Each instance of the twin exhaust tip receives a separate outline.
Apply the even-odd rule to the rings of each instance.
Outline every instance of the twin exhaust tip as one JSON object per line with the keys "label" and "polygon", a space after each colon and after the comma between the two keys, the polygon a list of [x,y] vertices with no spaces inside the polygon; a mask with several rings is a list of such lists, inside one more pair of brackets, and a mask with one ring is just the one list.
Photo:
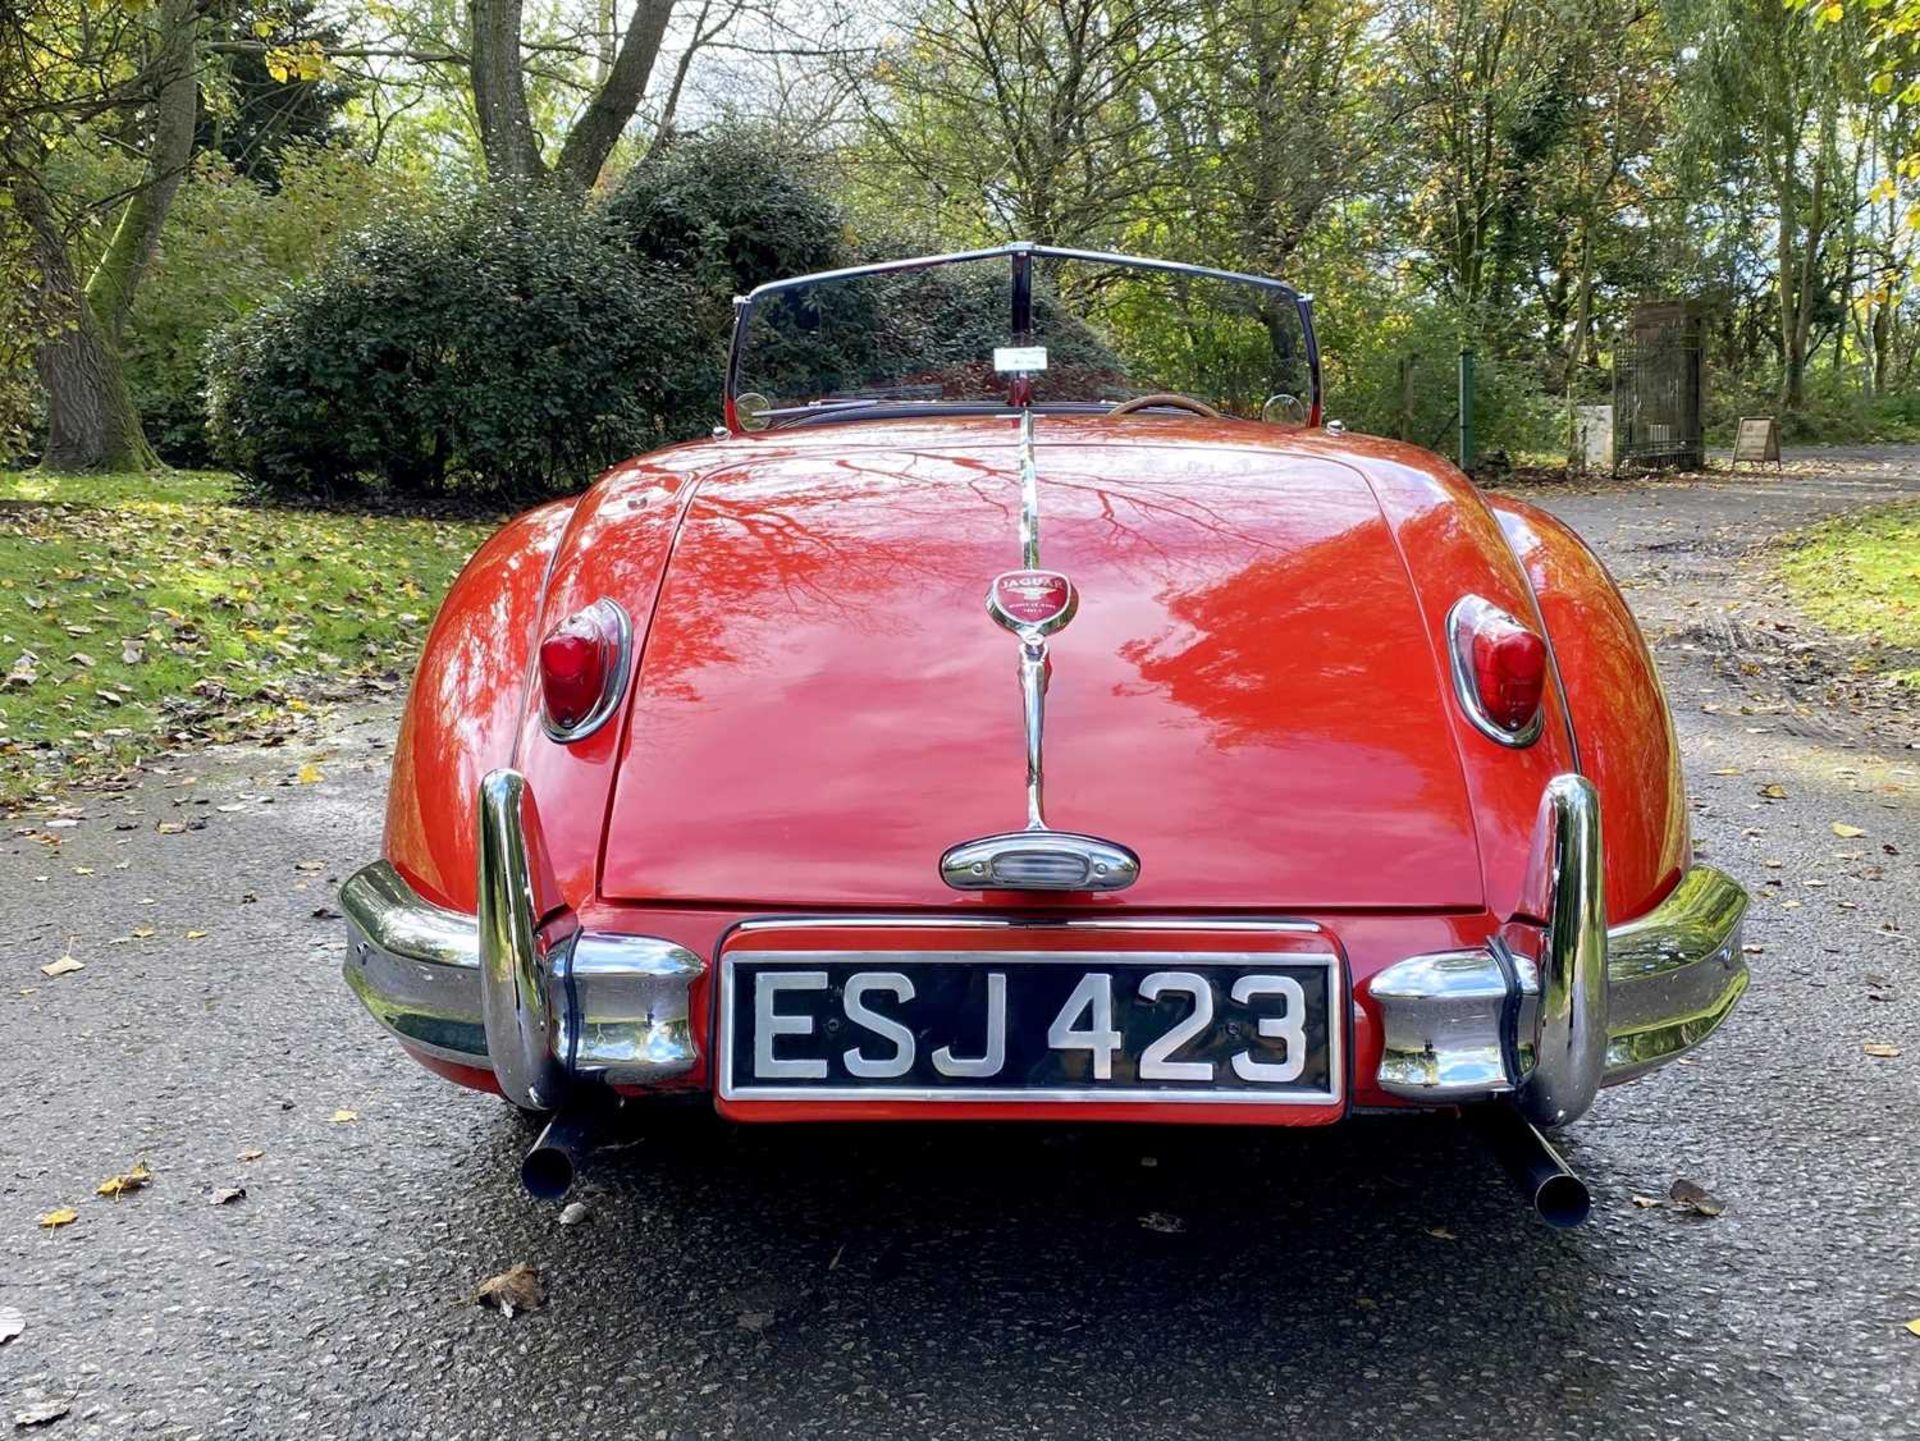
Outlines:
{"label": "twin exhaust tip", "polygon": [[[1556,1229],[1571,1229],[1588,1220],[1592,1198],[1585,1183],[1571,1170],[1552,1145],[1512,1107],[1498,1104],[1469,1107],[1465,1113],[1475,1132],[1542,1221]],[[569,1193],[585,1165],[588,1154],[618,1106],[618,1100],[563,1109],[549,1121],[521,1163],[521,1183],[530,1196],[543,1201],[559,1201]]]}

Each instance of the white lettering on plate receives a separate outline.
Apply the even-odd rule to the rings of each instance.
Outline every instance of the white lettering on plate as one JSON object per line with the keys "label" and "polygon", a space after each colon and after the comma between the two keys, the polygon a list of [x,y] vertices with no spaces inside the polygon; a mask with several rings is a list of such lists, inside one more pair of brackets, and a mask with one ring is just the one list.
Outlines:
{"label": "white lettering on plate", "polygon": [[821,1079],[829,1073],[826,1060],[817,1058],[777,1058],[773,1052],[776,1036],[801,1036],[813,1034],[814,1022],[810,1016],[781,1013],[776,1009],[780,991],[825,991],[828,987],[828,977],[825,971],[799,971],[795,972],[761,972],[755,977],[754,1074],[756,1078],[793,1079]]}

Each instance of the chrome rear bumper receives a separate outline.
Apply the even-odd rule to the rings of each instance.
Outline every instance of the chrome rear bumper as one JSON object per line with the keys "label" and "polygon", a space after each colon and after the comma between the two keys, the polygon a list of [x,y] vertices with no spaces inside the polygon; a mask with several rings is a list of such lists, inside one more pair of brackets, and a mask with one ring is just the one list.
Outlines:
{"label": "chrome rear bumper", "polygon": [[485,778],[480,790],[479,915],[469,916],[436,906],[419,896],[387,861],[376,862],[353,874],[341,889],[341,903],[350,931],[344,978],[373,1016],[405,1044],[429,1057],[477,1070],[491,1070],[502,1093],[517,1105],[533,1110],[555,1110],[575,1083],[584,1079],[625,1086],[658,1084],[691,1071],[699,1055],[690,1027],[689,992],[706,963],[692,952],[663,938],[589,933],[547,913],[556,890],[546,876],[538,822],[522,776],[498,770]]}
{"label": "chrome rear bumper", "polygon": [[1550,872],[1549,919],[1534,956],[1527,954],[1528,932],[1512,926],[1483,948],[1409,958],[1375,975],[1368,990],[1380,1012],[1384,1033],[1379,1085],[1392,1095],[1435,1103],[1465,1103],[1509,1095],[1529,1121],[1542,1126],[1562,1125],[1586,1111],[1599,1087],[1632,1079],[1689,1051],[1717,1028],[1745,992],[1749,978],[1740,943],[1748,895],[1733,879],[1713,867],[1693,867],[1651,913],[1606,930],[1598,801],[1589,781],[1564,775],[1551,783],[1544,803]]}
{"label": "chrome rear bumper", "polygon": [[[1692,1049],[1724,1020],[1749,983],[1739,941],[1747,895],[1729,876],[1706,866],[1692,869],[1653,912],[1608,931],[1604,925],[1598,804],[1590,782],[1570,775],[1554,781],[1545,800],[1550,919],[1543,934],[1512,926],[1483,948],[1412,957],[1378,973],[1367,988],[1380,1014],[1385,1044],[1377,1082],[1389,1095],[1445,1106],[1509,1095],[1535,1125],[1563,1125],[1586,1110],[1599,1086],[1631,1079]],[[503,1094],[525,1108],[551,1111],[583,1079],[621,1086],[654,1085],[690,1072],[700,1054],[690,1026],[689,992],[707,964],[691,951],[665,939],[581,932],[554,902],[532,801],[519,774],[497,770],[480,787],[479,914],[471,917],[427,902],[384,860],[365,867],[346,882],[340,896],[350,933],[345,979],[376,1019],[407,1046],[434,1059],[492,1073]]]}

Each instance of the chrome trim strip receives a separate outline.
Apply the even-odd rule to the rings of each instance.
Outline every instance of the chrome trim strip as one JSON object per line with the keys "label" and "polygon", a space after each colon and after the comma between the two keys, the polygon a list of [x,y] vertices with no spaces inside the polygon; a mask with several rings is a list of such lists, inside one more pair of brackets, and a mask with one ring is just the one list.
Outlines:
{"label": "chrome trim strip", "polygon": [[931,917],[921,914],[892,917],[867,915],[841,918],[809,916],[787,918],[765,917],[739,922],[733,930],[868,928],[928,929],[959,928],[1023,928],[1038,927],[1101,930],[1251,931],[1302,934],[1329,934],[1325,927],[1313,922],[1283,919],[1251,920],[1188,919],[1183,917],[1091,919],[1046,917]]}
{"label": "chrome trim strip", "polygon": [[[605,607],[614,617],[616,637],[616,656],[615,665],[604,686],[602,695],[591,712],[573,727],[560,727],[548,716],[543,702],[539,707],[542,730],[550,739],[563,744],[571,744],[587,738],[601,728],[614,714],[626,692],[633,665],[634,629],[630,615],[618,601],[603,597],[593,603],[595,607]],[[537,679],[539,662],[536,644],[535,669]]]}
{"label": "chrome trim strip", "polygon": [[1027,828],[1034,831],[1045,830],[1043,791],[1045,699],[1049,675],[1049,667],[1046,641],[1036,636],[1022,639],[1019,671],[1025,736]]}
{"label": "chrome trim strip", "polygon": [[[1342,962],[1338,953],[1251,952],[1091,952],[755,951],[723,951],[720,961],[718,1014],[714,1073],[717,1092],[723,1099],[747,1101],[827,1101],[955,1103],[1009,1101],[1079,1104],[1108,1102],[1278,1106],[1339,1105],[1345,1094],[1345,1052],[1347,1021],[1342,1005]],[[1077,962],[1081,964],[1145,966],[1176,964],[1322,966],[1326,973],[1330,1087],[1327,1091],[1266,1094],[1240,1092],[1082,1088],[1042,1090],[1002,1087],[985,1088],[732,1086],[731,1073],[736,985],[732,969],[738,960],[841,961],[870,958],[877,964],[906,961],[979,965],[997,960],[1010,963]]]}
{"label": "chrome trim strip", "polygon": [[[523,776],[507,768],[488,773],[479,787],[477,924],[481,982],[481,1010],[495,1077],[504,1096],[523,1109],[552,1110],[565,1094],[567,1077],[556,1051],[557,1022],[548,991],[549,949],[540,936],[528,837],[534,828],[533,804]],[[564,954],[564,943],[554,951]]]}
{"label": "chrome trim strip", "polygon": [[[1024,569],[1057,581],[1064,592],[1062,605],[1044,618],[1025,620],[1001,602],[1001,585],[1018,573],[1007,572],[990,583],[987,600],[988,615],[1015,635],[1020,645],[1018,668],[1025,748],[1026,838],[1014,833],[972,838],[950,847],[940,858],[940,874],[948,886],[963,891],[1000,890],[1071,892],[1122,890],[1133,884],[1140,874],[1140,858],[1129,848],[1097,837],[1053,831],[1046,821],[1044,806],[1045,704],[1051,670],[1047,637],[1069,623],[1077,607],[1077,596],[1068,577],[1042,571],[1034,411],[1023,408],[1019,421],[1019,468],[1021,488],[1019,531]],[[1022,857],[1037,868],[1024,879],[1009,869]],[[1062,867],[1048,876],[1049,862]]]}
{"label": "chrome trim strip", "polygon": [[1587,778],[1564,773],[1548,783],[1542,805],[1550,830],[1551,912],[1539,967],[1540,983],[1534,1066],[1518,1087],[1517,1102],[1526,1119],[1539,1126],[1559,1126],[1583,1114],[1595,1098],[1605,1066],[1608,1041],[1609,996],[1601,821],[1597,790]]}
{"label": "chrome trim strip", "polygon": [[[1043,802],[1043,763],[1045,700],[1050,670],[1045,630],[1034,627],[1018,632],[1021,645],[1019,678],[1022,695],[1026,753],[1027,824],[1030,830],[1046,829]],[[1023,409],[1020,419],[1019,436],[1022,497],[1019,528],[1024,568],[1032,571],[1041,569],[1039,500],[1035,446],[1035,418],[1031,409]],[[1067,611],[1056,617],[1049,630],[1065,624],[1071,613],[1071,602]]]}
{"label": "chrome trim strip", "polygon": [[1039,506],[1034,412],[1028,408],[1021,411],[1019,429],[1019,465],[1022,488],[1022,504],[1020,531],[1024,569],[1040,570]]}
{"label": "chrome trim strip", "polygon": [[1543,732],[1545,705],[1541,706],[1528,724],[1518,731],[1506,730],[1489,716],[1481,703],[1474,680],[1469,649],[1474,618],[1483,611],[1504,612],[1485,598],[1470,594],[1460,598],[1449,610],[1444,625],[1450,672],[1460,705],[1476,729],[1499,744],[1513,748],[1523,748],[1534,743]]}

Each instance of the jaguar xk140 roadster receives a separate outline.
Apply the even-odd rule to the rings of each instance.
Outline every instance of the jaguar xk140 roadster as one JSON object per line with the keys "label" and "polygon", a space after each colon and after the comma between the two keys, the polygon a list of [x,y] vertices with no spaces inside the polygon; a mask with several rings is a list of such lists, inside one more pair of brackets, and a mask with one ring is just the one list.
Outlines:
{"label": "jaguar xk140 roadster", "polygon": [[595,1118],[636,1098],[693,1094],[736,1122],[960,1120],[1320,1126],[1363,1112],[1446,1108],[1472,1116],[1549,1221],[1579,1220],[1588,1196],[1540,1134],[1708,1037],[1744,993],[1741,886],[1693,859],[1675,735],[1650,655],[1602,564],[1563,524],[1529,504],[1485,494],[1436,455],[1324,424],[1311,299],[1276,281],[1180,264],[1017,244],[776,281],[737,301],[721,424],[710,437],[622,463],[580,496],[520,515],[479,550],[453,588],[429,635],[397,744],[383,854],[346,883],[347,979],[373,1016],[425,1067],[554,1119],[523,1172],[533,1190],[563,1192]]}

